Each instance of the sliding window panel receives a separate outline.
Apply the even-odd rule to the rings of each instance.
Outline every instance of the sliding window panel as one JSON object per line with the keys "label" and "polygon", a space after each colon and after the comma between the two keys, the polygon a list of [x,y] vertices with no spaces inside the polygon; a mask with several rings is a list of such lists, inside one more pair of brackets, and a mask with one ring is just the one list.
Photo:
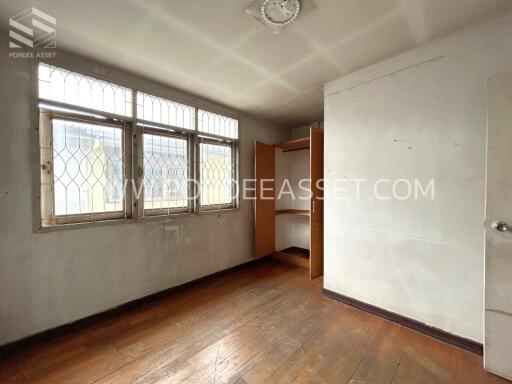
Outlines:
{"label": "sliding window panel", "polygon": [[191,210],[190,184],[189,138],[185,136],[177,136],[155,132],[144,132],[143,135],[144,203],[145,215],[150,216],[187,212]]}
{"label": "sliding window panel", "polygon": [[200,180],[199,182],[201,211],[235,208],[237,203],[236,188],[236,145],[233,143],[222,142],[202,138],[199,143],[199,166]]}
{"label": "sliding window panel", "polygon": [[52,175],[53,195],[52,213],[54,223],[59,224],[78,222],[86,222],[127,217],[125,199],[125,166],[126,162],[124,138],[125,134],[123,126],[119,126],[69,119],[53,118],[51,126],[52,130],[52,163],[49,167]]}

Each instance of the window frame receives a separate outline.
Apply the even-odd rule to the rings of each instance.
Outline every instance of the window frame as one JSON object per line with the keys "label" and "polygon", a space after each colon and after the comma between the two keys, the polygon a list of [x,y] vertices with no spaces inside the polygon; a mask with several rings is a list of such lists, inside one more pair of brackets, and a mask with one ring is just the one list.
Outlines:
{"label": "window frame", "polygon": [[131,179],[131,167],[127,166],[131,163],[131,138],[130,125],[123,121],[108,119],[99,119],[92,116],[87,116],[65,111],[57,111],[46,108],[39,108],[40,119],[39,130],[40,143],[41,183],[41,225],[44,227],[78,223],[125,219],[131,218],[132,210],[131,202],[132,196],[131,183],[126,183],[126,191],[123,195],[122,204],[124,208],[120,211],[92,212],[88,213],[57,215],[55,213],[55,193],[54,188],[55,184],[54,173],[53,120],[77,122],[102,126],[111,126],[122,129],[122,137],[123,167],[124,172],[123,177],[123,184],[125,183],[129,172]]}
{"label": "window frame", "polygon": [[[31,69],[33,81],[32,87],[34,112],[33,119],[37,134],[34,138],[38,151],[34,161],[37,171],[33,180],[36,185],[34,197],[34,231],[39,232],[49,230],[92,225],[137,222],[159,218],[164,219],[174,216],[205,214],[215,212],[240,211],[240,200],[236,189],[240,184],[240,146],[242,135],[240,118],[197,103],[183,102],[180,97],[172,98],[159,92],[155,92],[142,84],[128,84],[124,81],[118,81],[117,77],[109,79],[97,73],[60,63],[49,63],[42,60],[35,60]],[[123,129],[124,180],[126,186],[126,192],[123,197],[124,212],[105,212],[58,216],[54,215],[52,123],[53,116],[63,120],[67,119],[102,125],[114,125]],[[161,208],[153,209],[144,207],[144,167],[143,136],[145,132],[170,137],[186,138],[189,161],[188,172],[189,176],[188,205],[183,208]],[[39,97],[39,67],[40,63],[127,88],[131,90],[131,117],[46,99]],[[232,147],[233,180],[237,182],[233,187],[233,201],[227,204],[201,205],[200,144],[206,142]],[[137,96],[139,92],[175,103],[183,104],[194,109],[194,129],[188,129],[137,118]],[[238,130],[236,139],[199,131],[198,110],[236,120]],[[50,175],[45,175],[44,165],[51,167]],[[139,197],[135,196],[134,192],[140,191]]]}
{"label": "window frame", "polygon": [[[236,141],[226,139],[222,140],[208,137],[202,133],[198,135],[197,150],[197,161],[198,175],[197,184],[200,191],[202,190],[201,169],[201,155],[200,144],[209,144],[228,147],[231,149],[231,157],[232,171],[231,180],[236,180],[239,186],[238,167],[238,142]],[[199,212],[203,212],[216,211],[230,209],[237,209],[239,202],[239,197],[236,189],[236,185],[232,185],[232,199],[231,203],[219,204],[201,204],[201,194],[198,192],[198,206]]]}
{"label": "window frame", "polygon": [[193,187],[191,186],[192,182],[191,182],[193,170],[192,163],[193,165],[191,147],[193,144],[193,138],[191,133],[166,131],[142,125],[138,125],[141,129],[142,154],[142,158],[140,161],[142,164],[143,176],[145,172],[144,165],[144,149],[143,140],[144,134],[156,135],[168,138],[177,138],[186,140],[187,144],[187,160],[188,164],[187,171],[188,184],[187,201],[187,207],[151,208],[145,208],[145,187],[143,188],[138,200],[143,204],[143,213],[144,217],[168,216],[178,214],[188,214],[193,213],[194,207],[193,200],[189,197],[193,195]]}

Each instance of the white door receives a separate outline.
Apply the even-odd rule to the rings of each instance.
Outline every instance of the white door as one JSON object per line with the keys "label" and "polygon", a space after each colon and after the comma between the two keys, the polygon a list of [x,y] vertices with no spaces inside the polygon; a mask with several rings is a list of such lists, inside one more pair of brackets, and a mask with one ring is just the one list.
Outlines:
{"label": "white door", "polygon": [[488,147],[486,221],[485,300],[485,354],[484,359],[486,369],[492,373],[512,380],[512,76],[492,79],[490,85],[488,124]]}

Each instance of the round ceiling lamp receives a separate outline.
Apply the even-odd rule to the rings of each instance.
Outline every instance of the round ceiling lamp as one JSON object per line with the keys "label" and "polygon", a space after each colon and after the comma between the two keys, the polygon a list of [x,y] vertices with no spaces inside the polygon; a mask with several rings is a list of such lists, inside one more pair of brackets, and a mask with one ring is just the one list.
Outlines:
{"label": "round ceiling lamp", "polygon": [[294,21],[297,17],[300,11],[301,7],[299,0],[265,0],[261,7],[261,14],[264,20],[268,23],[277,26],[283,26],[289,24]]}

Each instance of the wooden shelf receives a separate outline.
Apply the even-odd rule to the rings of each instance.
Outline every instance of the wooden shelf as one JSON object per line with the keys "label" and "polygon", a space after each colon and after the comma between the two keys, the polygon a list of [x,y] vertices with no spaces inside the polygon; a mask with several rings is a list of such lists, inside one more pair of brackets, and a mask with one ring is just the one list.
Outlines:
{"label": "wooden shelf", "polygon": [[310,139],[311,138],[308,137],[304,138],[293,140],[286,142],[278,144],[275,144],[274,147],[278,148],[283,149],[284,152],[299,150],[305,149],[309,149],[310,147]]}
{"label": "wooden shelf", "polygon": [[310,252],[309,250],[297,247],[292,247],[279,251],[274,252],[273,256],[276,260],[297,266],[302,268],[309,269],[309,264]]}
{"label": "wooden shelf", "polygon": [[282,210],[276,210],[276,215],[282,215],[287,214],[304,217],[309,217],[310,215],[310,211],[308,210],[287,209],[286,209]]}

